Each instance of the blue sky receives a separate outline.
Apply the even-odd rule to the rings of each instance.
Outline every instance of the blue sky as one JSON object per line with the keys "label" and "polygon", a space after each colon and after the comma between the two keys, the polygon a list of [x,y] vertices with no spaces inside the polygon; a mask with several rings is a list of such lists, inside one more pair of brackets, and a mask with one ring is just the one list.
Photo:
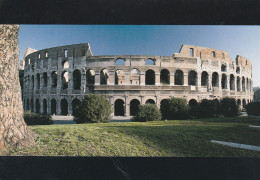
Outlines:
{"label": "blue sky", "polygon": [[93,55],[147,55],[170,56],[174,53],[178,52],[182,44],[187,44],[213,48],[227,51],[234,61],[236,55],[241,55],[250,59],[253,64],[253,76],[254,86],[260,86],[260,60],[260,26],[179,26],[167,25],[163,26],[151,25],[20,25],[19,41],[20,51],[20,59],[22,58],[27,47],[39,50],[41,49],[65,45],[83,43],[90,43],[91,48]]}

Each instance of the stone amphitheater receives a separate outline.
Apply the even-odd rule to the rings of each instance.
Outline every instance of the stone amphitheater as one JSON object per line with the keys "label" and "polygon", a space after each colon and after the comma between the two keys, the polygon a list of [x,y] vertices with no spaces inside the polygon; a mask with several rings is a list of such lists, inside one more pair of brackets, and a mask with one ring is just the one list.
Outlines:
{"label": "stone amphitheater", "polygon": [[253,100],[252,81],[252,64],[247,58],[237,55],[235,63],[226,51],[218,50],[210,48],[187,45],[183,45],[178,53],[175,53],[171,56],[122,55],[104,56],[93,56],[89,44],[85,43],[51,48],[35,51],[24,58],[24,74],[23,101],[24,109],[37,113],[65,115],[74,113],[74,108],[86,94],[102,94],[107,96],[114,110],[112,116],[124,116],[128,117],[136,114],[138,104],[153,103],[159,107],[164,100],[171,97],[186,98],[190,105],[199,102],[203,99],[220,99],[227,96],[236,98],[242,109],[249,102]]}

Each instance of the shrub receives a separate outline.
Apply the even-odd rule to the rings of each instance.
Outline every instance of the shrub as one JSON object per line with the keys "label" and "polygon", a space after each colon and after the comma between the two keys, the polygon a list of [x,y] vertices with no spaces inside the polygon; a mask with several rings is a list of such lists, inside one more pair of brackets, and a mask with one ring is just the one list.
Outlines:
{"label": "shrub", "polygon": [[259,116],[260,114],[260,102],[250,102],[250,103],[246,105],[246,110],[248,114],[248,115],[252,115]]}
{"label": "shrub", "polygon": [[198,118],[199,117],[200,109],[199,103],[198,105],[190,106],[190,110],[189,115],[191,118]]}
{"label": "shrub", "polygon": [[238,116],[239,112],[239,108],[237,103],[236,100],[237,99],[226,97],[222,99],[220,103],[220,111],[223,116],[228,117],[233,117]]}
{"label": "shrub", "polygon": [[166,100],[161,101],[160,110],[162,117],[163,121],[165,119],[167,119],[167,116],[166,118],[168,110],[169,108],[168,109],[169,105],[169,99],[164,99]]}
{"label": "shrub", "polygon": [[153,121],[157,121],[161,120],[162,117],[160,111],[157,107],[156,105],[152,104],[147,104],[143,105],[139,105],[138,108],[139,106],[137,114],[133,117],[132,121],[140,122]]}
{"label": "shrub", "polygon": [[172,98],[168,100],[168,107],[164,107],[166,108],[163,112],[162,111],[163,115],[161,115],[167,119],[173,120],[176,119],[187,119],[189,115],[189,111],[190,109],[188,104],[187,103],[186,99],[180,98]]}
{"label": "shrub", "polygon": [[27,111],[25,112],[24,113],[24,119],[27,125],[48,125],[53,124],[53,120],[52,120],[50,115],[43,115],[37,114]]}
{"label": "shrub", "polygon": [[196,115],[197,115],[198,118],[208,118],[216,116],[218,116],[219,112],[219,105],[218,100],[212,100],[204,99],[199,103],[199,107]]}
{"label": "shrub", "polygon": [[75,112],[74,119],[76,122],[77,123],[92,123],[109,122],[111,113],[112,113],[112,109],[111,105],[105,96],[92,94],[93,95],[86,95],[81,102],[77,108],[75,108]]}

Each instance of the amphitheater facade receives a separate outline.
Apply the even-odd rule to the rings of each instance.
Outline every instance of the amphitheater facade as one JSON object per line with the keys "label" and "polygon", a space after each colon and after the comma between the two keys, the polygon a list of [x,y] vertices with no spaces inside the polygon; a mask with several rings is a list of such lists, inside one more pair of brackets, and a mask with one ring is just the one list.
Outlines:
{"label": "amphitheater facade", "polygon": [[242,108],[247,103],[253,100],[252,81],[252,63],[246,58],[238,55],[235,62],[230,58],[229,54],[225,51],[208,48],[189,45],[183,45],[178,53],[175,53],[171,56],[116,55],[110,56],[93,56],[89,43],[63,46],[45,49],[34,52],[25,57],[24,71],[23,104],[25,110],[29,110],[33,112],[47,114],[63,114],[61,115],[73,114],[74,108],[84,96],[86,94],[105,94],[114,108],[113,116],[130,116],[134,115],[139,104],[151,103],[155,104],[159,107],[163,100],[173,97],[186,98],[190,104],[199,102],[203,99],[220,99],[224,97],[235,97]]}

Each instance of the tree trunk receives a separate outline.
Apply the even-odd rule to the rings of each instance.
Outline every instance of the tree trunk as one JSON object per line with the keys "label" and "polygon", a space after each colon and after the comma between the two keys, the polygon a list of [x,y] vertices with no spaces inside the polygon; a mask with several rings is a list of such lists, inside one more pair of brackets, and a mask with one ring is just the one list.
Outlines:
{"label": "tree trunk", "polygon": [[7,147],[12,146],[23,146],[27,147],[35,144],[34,135],[30,129],[29,129],[24,121],[23,116],[23,111],[21,95],[21,89],[19,83],[18,68],[19,54],[18,39],[19,25],[0,25],[0,150],[6,150]]}

